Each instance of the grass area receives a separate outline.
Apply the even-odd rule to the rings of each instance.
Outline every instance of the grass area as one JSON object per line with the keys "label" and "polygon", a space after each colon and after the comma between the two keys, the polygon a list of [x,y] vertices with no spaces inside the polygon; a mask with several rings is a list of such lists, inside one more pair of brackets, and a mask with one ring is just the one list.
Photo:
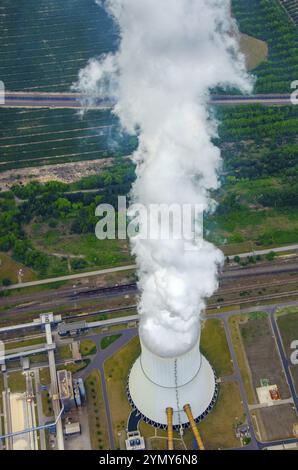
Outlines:
{"label": "grass area", "polygon": [[37,5],[36,0],[27,0],[26,4],[20,3],[17,12],[13,9],[9,0],[2,0],[1,5],[2,14],[1,18],[2,42],[3,47],[0,74],[8,89],[18,91],[28,90],[35,91],[68,91],[73,81],[77,79],[78,72],[87,62],[90,58],[114,50],[117,36],[111,20],[103,9],[98,7],[92,0],[84,0],[84,4],[79,0],[40,0]]}
{"label": "grass area", "polygon": [[70,344],[64,344],[66,345],[59,346],[56,351],[58,351],[57,352],[59,359],[67,360],[72,358],[72,353],[71,349]]}
{"label": "grass area", "polygon": [[[110,111],[94,110],[87,113],[82,117],[73,109],[34,109],[2,108],[0,112],[0,117],[2,125],[0,133],[1,171],[30,167],[35,167],[52,164],[72,162],[117,157],[130,154],[133,148],[131,139],[125,135],[121,135],[118,120]],[[17,182],[18,173],[15,173],[15,182]],[[19,178],[23,178],[20,173]]]}
{"label": "grass area", "polygon": [[[46,232],[43,237],[33,237],[33,242],[37,249],[39,249],[50,254],[56,253],[80,257],[84,260],[85,266],[83,269],[79,269],[78,272],[87,271],[91,269],[109,267],[114,265],[129,264],[133,263],[128,248],[127,242],[119,240],[98,240],[94,234],[70,234],[68,225],[60,230],[51,230]],[[55,262],[57,265],[61,263],[61,258],[56,258]]]}
{"label": "grass area", "polygon": [[209,319],[204,322],[202,330],[201,339],[201,350],[202,352],[210,362],[214,368],[216,372],[217,376],[230,375],[233,373],[233,367],[223,324],[222,320],[216,319]]}
{"label": "grass area", "polygon": [[105,407],[102,392],[102,387],[100,373],[98,370],[93,370],[88,376],[85,381],[89,423],[89,429],[91,440],[92,449],[96,450],[101,449],[108,450],[110,446],[107,428],[107,421],[105,411]]}
{"label": "grass area", "polygon": [[71,363],[60,365],[57,366],[57,370],[66,370],[74,374],[75,373],[80,371],[84,369],[90,362],[88,359],[85,359],[81,361],[77,361],[73,363]]}
{"label": "grass area", "polygon": [[50,385],[51,381],[50,371],[48,367],[46,367],[39,369],[39,371],[40,383],[43,385]]}
{"label": "grass area", "polygon": [[[167,431],[159,429],[157,429],[141,420],[139,423],[139,428],[141,435],[151,442],[150,443],[152,450],[167,450]],[[173,435],[174,441],[174,449],[177,450],[182,449],[180,450],[185,450],[181,437],[179,433],[174,431]],[[187,449],[192,450],[192,439],[189,439],[189,445],[187,445]],[[185,442],[188,437],[188,431],[184,433],[183,439]]]}
{"label": "grass area", "polygon": [[212,411],[198,426],[203,441],[206,448],[214,450],[221,448],[222,449],[227,449],[235,447],[239,447],[240,442],[235,435],[234,426],[238,423],[244,421],[244,413],[241,401],[238,384],[233,382],[228,382],[220,384],[219,397],[217,403]]}
{"label": "grass area", "polygon": [[240,40],[240,46],[242,53],[244,53],[246,57],[246,63],[248,70],[252,70],[262,63],[268,59],[268,46],[266,42],[245,34],[242,34]]}
{"label": "grass area", "polygon": [[126,429],[127,421],[131,409],[126,396],[125,387],[129,371],[140,352],[140,347],[139,338],[135,337],[126,345],[118,351],[110,358],[105,363],[105,376],[106,382],[112,421],[114,432],[116,447],[119,447],[118,431],[119,432]]}
{"label": "grass area", "polygon": [[269,317],[265,314],[255,314],[247,316],[247,322],[240,324],[239,328],[241,333],[246,356],[250,367],[253,388],[259,387],[262,379],[267,379],[270,384],[276,384],[279,390],[280,395],[282,399],[288,398],[290,394],[283,370],[272,329]]}
{"label": "grass area", "polygon": [[[3,404],[2,393],[4,390],[4,381],[3,374],[0,374],[0,413],[4,412],[3,411]],[[3,427],[2,429],[4,429]]]}
{"label": "grass area", "polygon": [[105,336],[101,341],[101,345],[100,343],[101,349],[105,349],[109,347],[112,344],[119,338],[121,337],[121,334],[115,334],[117,335],[113,335]]}
{"label": "grass area", "polygon": [[97,350],[96,345],[96,343],[92,340],[86,339],[81,341],[80,342],[80,352],[82,356],[87,356],[93,354],[95,354]]}
{"label": "grass area", "polygon": [[44,337],[41,337],[37,338],[33,338],[28,340],[20,341],[5,343],[5,349],[7,350],[11,349],[15,349],[24,347],[37,345],[44,344],[46,341]]}
{"label": "grass area", "polygon": [[41,353],[35,354],[30,356],[30,362],[35,363],[33,364],[42,363],[48,363],[48,355],[45,351],[45,353]]}
{"label": "grass area", "polygon": [[22,278],[22,282],[28,282],[36,279],[35,273],[30,269],[12,259],[10,256],[4,253],[0,252],[0,287],[2,284],[2,280],[8,279],[14,284],[18,282],[18,273],[21,268],[23,273]]}
{"label": "grass area", "polygon": [[8,386],[10,389],[11,393],[18,392],[25,392],[26,390],[26,379],[24,374],[20,371],[15,371],[17,372],[10,372],[8,376]]}
{"label": "grass area", "polygon": [[41,392],[42,406],[43,412],[46,417],[52,417],[53,415],[52,401],[51,399],[48,391],[42,390]]}
{"label": "grass area", "polygon": [[234,315],[229,318],[229,326],[231,334],[232,340],[236,355],[239,368],[241,372],[241,376],[244,384],[247,396],[248,403],[252,404],[256,402],[255,394],[251,382],[250,375],[246,358],[244,349],[243,348],[242,341],[239,329],[239,322],[245,320],[247,316],[241,315]]}

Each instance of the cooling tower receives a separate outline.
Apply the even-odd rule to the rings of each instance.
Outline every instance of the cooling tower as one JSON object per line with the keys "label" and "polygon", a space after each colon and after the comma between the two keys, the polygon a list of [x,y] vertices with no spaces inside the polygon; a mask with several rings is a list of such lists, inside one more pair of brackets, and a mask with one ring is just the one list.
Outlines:
{"label": "cooling tower", "polygon": [[205,357],[200,353],[199,339],[189,351],[176,357],[162,357],[151,351],[141,338],[141,354],[134,364],[129,375],[127,385],[127,393],[131,405],[140,412],[144,421],[156,427],[167,428],[167,420],[166,409],[169,407],[173,408],[173,427],[177,428],[189,426],[189,421],[183,409],[184,404],[190,404],[196,422],[200,421],[210,412],[216,401],[218,392],[218,387],[213,369]]}

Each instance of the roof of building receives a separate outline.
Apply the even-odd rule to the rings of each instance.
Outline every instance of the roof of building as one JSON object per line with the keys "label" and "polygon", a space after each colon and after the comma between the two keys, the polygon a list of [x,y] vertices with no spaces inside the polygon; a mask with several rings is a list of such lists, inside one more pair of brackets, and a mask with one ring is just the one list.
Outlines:
{"label": "roof of building", "polygon": [[[195,419],[200,420],[210,412],[217,398],[218,389],[213,370],[208,361],[202,356],[201,366],[199,370],[192,380],[178,387],[172,386],[167,387],[159,385],[150,380],[144,372],[140,358],[137,359],[130,373],[127,391],[129,395],[129,399],[133,407],[137,408],[145,421],[158,426],[167,427],[166,407],[172,407],[174,411],[173,418],[174,427],[181,424],[187,426],[189,421],[182,407],[186,404],[190,404]],[[178,393],[178,399],[180,412],[177,411],[177,397],[176,390]]]}
{"label": "roof of building", "polygon": [[70,372],[66,370],[61,370],[57,372],[58,384],[60,397],[61,399],[65,399],[72,398],[73,396],[73,391],[72,376],[71,372]]}
{"label": "roof of building", "polygon": [[79,422],[75,422],[73,423],[69,423],[65,425],[65,434],[73,434],[80,433],[81,431],[80,423]]}
{"label": "roof of building", "polygon": [[66,334],[73,331],[81,330],[86,328],[86,322],[84,321],[79,321],[77,322],[73,322],[67,323],[63,322],[58,325],[58,333],[61,334]]}
{"label": "roof of building", "polygon": [[134,432],[136,433],[128,433],[128,437],[125,442],[126,444],[126,449],[129,450],[144,450],[145,448],[145,441],[143,437],[141,436],[139,432]]}

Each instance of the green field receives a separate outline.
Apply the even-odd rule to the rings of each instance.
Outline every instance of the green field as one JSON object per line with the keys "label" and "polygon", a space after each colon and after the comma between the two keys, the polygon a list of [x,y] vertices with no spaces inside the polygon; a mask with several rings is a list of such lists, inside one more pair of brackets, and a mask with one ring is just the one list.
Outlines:
{"label": "green field", "polygon": [[105,412],[104,402],[102,392],[102,387],[100,373],[98,370],[94,369],[86,378],[85,383],[87,397],[87,401],[89,425],[89,429],[92,448],[93,450],[104,449],[109,449],[110,447],[109,438],[107,428],[107,420]]}
{"label": "green field", "polygon": [[126,429],[127,421],[131,408],[128,401],[125,389],[128,373],[134,362],[140,353],[140,345],[138,337],[134,337],[131,341],[118,351],[106,361],[104,366],[107,389],[109,399],[109,403],[115,438],[117,449],[119,445],[119,437],[118,432]]}
{"label": "green field", "polygon": [[108,111],[90,111],[81,117],[76,110],[68,109],[34,109],[2,108],[0,112],[1,127],[0,132],[0,172],[13,168],[30,167],[51,164],[99,159],[110,157],[117,157],[130,154],[134,147],[135,141],[121,134],[117,118]]}
{"label": "green field", "polygon": [[117,339],[121,337],[121,334],[115,334],[117,335],[113,335],[105,336],[101,341],[101,349],[105,349],[115,342]]}
{"label": "green field", "polygon": [[5,85],[7,90],[49,91],[54,92],[68,90],[77,77],[78,71],[85,66],[90,57],[97,56],[115,49],[117,40],[116,31],[111,20],[103,10],[92,0],[33,0],[19,1],[15,4],[9,0],[2,0],[0,8],[0,27],[1,31],[0,76]]}
{"label": "green field", "polygon": [[26,380],[25,375],[20,371],[16,371],[18,372],[10,372],[8,376],[8,386],[10,389],[11,393],[20,392],[25,392],[26,390]]}
{"label": "green field", "polygon": [[298,72],[298,49],[297,45],[298,35],[297,29],[278,0],[232,0],[233,12],[239,24],[241,32],[262,40],[268,42],[269,52],[269,57],[267,61],[257,67],[254,72],[258,78],[256,89],[257,92],[266,93],[280,93],[278,92],[291,93],[290,85],[292,81],[297,80]]}
{"label": "green field", "polygon": [[244,411],[241,403],[241,399],[238,384],[234,382],[227,382],[220,385],[218,400],[213,410],[198,426],[202,439],[207,450],[229,449],[239,447],[240,443],[235,434],[235,426],[239,423],[244,421]]}
{"label": "green field", "polygon": [[224,329],[223,322],[217,319],[209,319],[204,322],[202,330],[201,339],[201,350],[202,352],[210,362],[215,370],[215,371],[218,376],[231,375],[233,374],[233,367]]}
{"label": "green field", "polygon": [[270,246],[296,243],[298,239],[298,231],[297,200],[298,150],[297,130],[298,122],[298,108],[294,106],[276,107],[271,107],[256,105],[246,105],[235,107],[217,108],[214,112],[220,122],[219,131],[219,137],[216,142],[221,147],[224,166],[221,189],[214,195],[219,203],[216,213],[207,218],[205,226],[209,234],[210,240],[217,244],[253,242],[257,246]]}
{"label": "green field", "polygon": [[82,356],[87,356],[93,354],[95,354],[97,350],[96,345],[96,343],[92,340],[85,339],[85,340],[80,341],[80,352]]}

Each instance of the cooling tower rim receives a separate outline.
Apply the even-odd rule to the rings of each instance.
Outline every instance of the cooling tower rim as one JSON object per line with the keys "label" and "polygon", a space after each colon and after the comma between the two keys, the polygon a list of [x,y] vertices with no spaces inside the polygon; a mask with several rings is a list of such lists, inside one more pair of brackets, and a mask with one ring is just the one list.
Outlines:
{"label": "cooling tower rim", "polygon": [[141,349],[143,347],[149,352],[153,355],[157,357],[158,359],[167,361],[168,360],[178,360],[182,357],[187,355],[197,347],[199,347],[200,343],[200,330],[198,327],[198,333],[193,343],[186,349],[182,352],[181,353],[177,353],[177,355],[169,354],[161,354],[153,350],[153,349],[144,338],[144,336],[140,328],[139,333],[139,337],[141,345]]}
{"label": "cooling tower rim", "polygon": [[[173,387],[173,385],[165,386],[153,381],[146,373],[142,363],[142,356],[139,357],[140,361],[140,365],[142,370],[144,374],[148,380],[149,381],[155,385],[161,388],[168,389],[172,389]],[[202,365],[202,356],[200,353],[200,362],[198,368],[196,372],[188,381],[181,384],[176,387],[177,389],[182,388],[192,382],[199,373]],[[175,360],[175,358],[169,358],[167,359],[174,360]]]}
{"label": "cooling tower rim", "polygon": [[[137,411],[141,415],[141,419],[146,423],[158,429],[167,430],[167,424],[162,423],[152,420],[141,411],[139,409],[134,402],[132,398],[130,393],[129,380],[131,371],[133,367],[132,366],[128,374],[126,384],[126,392],[129,403],[131,405],[132,409]],[[215,381],[215,385],[214,392],[209,404],[204,411],[198,416],[193,418],[197,424],[203,421],[212,410],[216,403],[218,399],[219,391],[219,384],[216,378],[216,373],[213,367],[211,366],[212,370],[214,374]],[[173,425],[173,429],[179,432],[181,426],[184,429],[190,429],[190,422],[186,422],[179,425]],[[166,415],[166,409],[165,412]]]}

